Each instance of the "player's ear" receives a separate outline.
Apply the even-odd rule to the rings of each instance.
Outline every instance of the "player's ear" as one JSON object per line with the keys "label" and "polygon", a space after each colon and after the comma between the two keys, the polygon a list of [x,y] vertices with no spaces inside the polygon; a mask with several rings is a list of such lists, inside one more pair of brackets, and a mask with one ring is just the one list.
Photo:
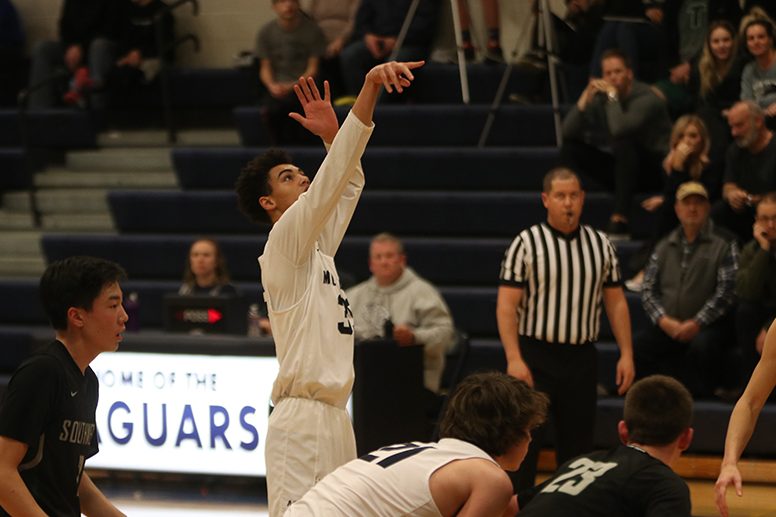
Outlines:
{"label": "player's ear", "polygon": [[680,436],[678,440],[678,445],[680,450],[683,451],[687,450],[691,444],[694,434],[694,429],[692,427],[685,429]]}
{"label": "player's ear", "polygon": [[629,437],[629,432],[626,424],[624,420],[620,420],[617,427],[618,435],[622,443],[627,445]]}
{"label": "player's ear", "polygon": [[261,196],[259,199],[259,205],[266,211],[270,211],[276,209],[276,204],[274,200],[271,196]]}
{"label": "player's ear", "polygon": [[84,326],[84,318],[83,309],[75,307],[69,307],[67,312],[68,327],[81,328]]}

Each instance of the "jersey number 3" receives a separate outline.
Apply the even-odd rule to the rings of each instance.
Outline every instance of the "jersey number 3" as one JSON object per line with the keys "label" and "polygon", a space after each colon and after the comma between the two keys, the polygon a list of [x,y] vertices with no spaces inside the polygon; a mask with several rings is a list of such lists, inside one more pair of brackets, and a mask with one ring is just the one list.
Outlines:
{"label": "jersey number 3", "polygon": [[559,492],[574,496],[579,494],[599,477],[611,469],[617,466],[617,463],[596,462],[584,457],[577,460],[569,465],[570,471],[557,477],[554,481],[541,490],[542,493],[548,493]]}

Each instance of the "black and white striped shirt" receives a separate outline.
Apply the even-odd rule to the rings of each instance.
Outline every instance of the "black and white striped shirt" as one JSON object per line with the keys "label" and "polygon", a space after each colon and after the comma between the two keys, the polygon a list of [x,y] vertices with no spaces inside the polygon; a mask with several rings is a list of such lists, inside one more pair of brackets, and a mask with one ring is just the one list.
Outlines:
{"label": "black and white striped shirt", "polygon": [[514,240],[505,253],[501,268],[500,285],[524,288],[517,315],[519,335],[550,342],[569,344],[581,344],[596,341],[599,330],[603,288],[619,285],[622,280],[615,251],[604,233],[582,224],[576,232],[566,235],[552,228],[545,222],[522,231]]}

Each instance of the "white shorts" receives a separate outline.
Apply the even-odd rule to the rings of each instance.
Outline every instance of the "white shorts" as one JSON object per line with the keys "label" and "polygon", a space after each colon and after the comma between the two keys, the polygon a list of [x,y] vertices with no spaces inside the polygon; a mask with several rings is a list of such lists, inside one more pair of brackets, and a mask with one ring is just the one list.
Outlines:
{"label": "white shorts", "polygon": [[351,419],[346,410],[315,400],[300,398],[283,398],[270,415],[265,447],[269,517],[281,517],[288,506],[300,498],[316,483],[333,470],[356,457],[355,439]]}

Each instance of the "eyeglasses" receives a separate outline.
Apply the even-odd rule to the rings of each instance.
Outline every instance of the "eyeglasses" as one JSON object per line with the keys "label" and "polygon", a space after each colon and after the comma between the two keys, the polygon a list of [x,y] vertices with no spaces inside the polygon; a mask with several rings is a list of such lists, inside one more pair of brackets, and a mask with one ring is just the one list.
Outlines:
{"label": "eyeglasses", "polygon": [[767,216],[763,215],[761,215],[756,217],[756,221],[759,223],[764,224],[773,223],[771,224],[776,224],[776,215]]}

